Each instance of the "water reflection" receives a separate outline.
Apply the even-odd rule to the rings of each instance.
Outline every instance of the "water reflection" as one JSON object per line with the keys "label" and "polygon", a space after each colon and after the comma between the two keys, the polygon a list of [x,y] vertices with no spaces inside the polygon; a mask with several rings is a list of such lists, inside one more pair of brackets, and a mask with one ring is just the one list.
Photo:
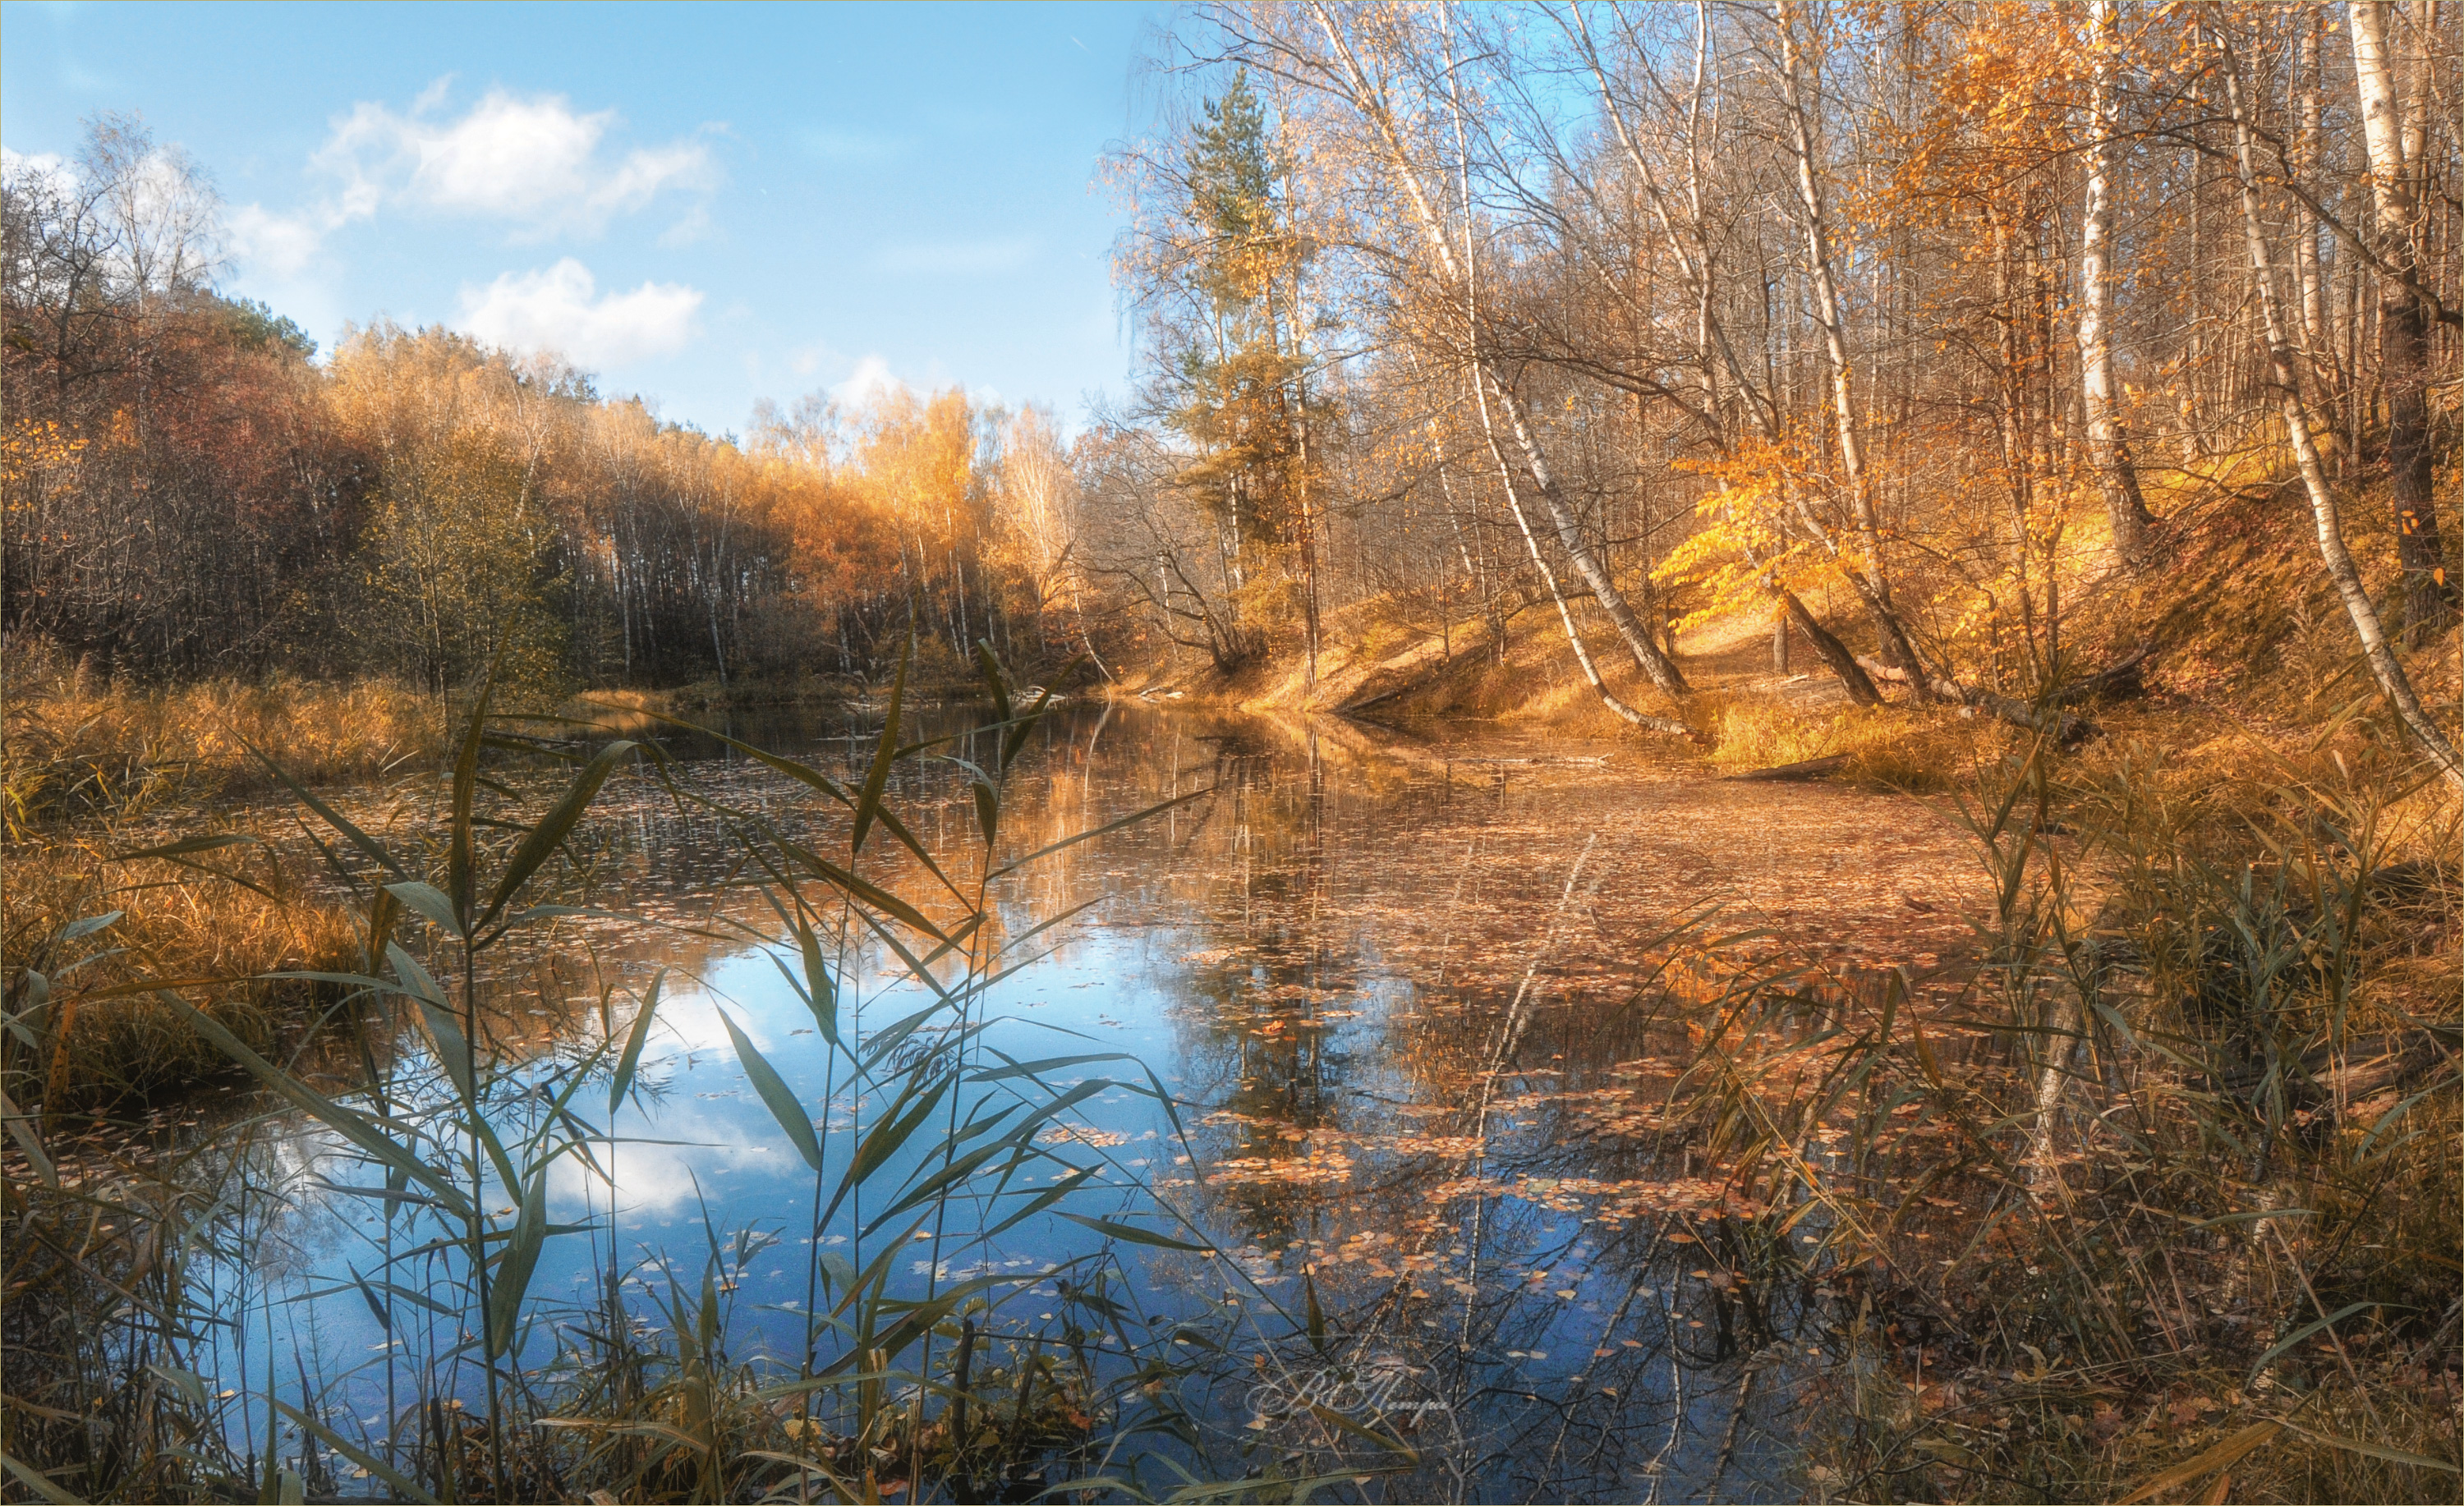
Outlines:
{"label": "water reflection", "polygon": [[[1817,957],[1840,979],[1868,965],[1955,963],[1972,860],[1947,824],[1915,801],[1819,788],[1719,783],[1617,750],[1486,738],[1418,743],[1338,723],[1296,725],[1101,705],[1052,715],[1010,785],[1006,848],[1026,852],[1192,791],[1202,797],[997,882],[996,924],[1011,937],[1090,904],[1040,958],[986,991],[984,1045],[1017,1054],[1128,1052],[1177,1099],[1189,1150],[1162,1105],[1125,1087],[1099,1092],[1040,1137],[1051,1157],[1027,1186],[1093,1173],[1074,1197],[938,1270],[913,1259],[911,1280],[1037,1273],[1089,1247],[1085,1218],[1167,1209],[1233,1257],[1125,1247],[1117,1262],[1141,1318],[1200,1324],[1224,1350],[1181,1386],[1198,1432],[1174,1448],[1199,1476],[1318,1473],[1335,1457],[1394,1467],[1345,1425],[1392,1431],[1418,1452],[1366,1489],[1397,1500],[1790,1496],[1789,1448],[1819,1346],[1802,1289],[1731,1215],[1751,1212],[1659,1114],[1690,1053],[1675,1009],[1788,957]],[[642,1070],[649,1100],[622,1116],[605,1169],[558,1164],[551,1216],[591,1229],[550,1244],[535,1286],[583,1297],[613,1260],[640,1299],[734,1236],[728,1289],[743,1353],[763,1345],[792,1367],[806,1339],[814,1255],[862,1252],[872,1209],[812,1224],[815,1179],[779,1130],[732,1051],[723,1009],[805,1102],[840,1106],[820,1129],[834,1166],[881,1104],[853,1099],[777,960],[744,928],[774,934],[717,820],[643,779],[611,784],[592,879],[597,902],[633,919],[574,922],[562,951],[528,957],[525,1017],[499,1022],[536,1056],[539,1085],[627,1021],[609,988],[667,971],[667,1000]],[[292,1174],[245,1244],[265,1258],[225,1271],[221,1298],[266,1325],[229,1358],[261,1368],[270,1350],[381,1418],[400,1339],[360,1272],[381,1267],[414,1287],[382,1201],[319,1193],[319,1179],[350,1180],[339,1144],[302,1127],[272,1143]],[[805,790],[712,745],[689,775],[695,787],[798,830],[842,831]],[[891,796],[929,850],[957,853],[976,818],[956,769],[921,761],[899,770]],[[845,982],[859,1044],[918,1010],[926,993],[878,949],[858,954]],[[850,765],[869,750],[854,729],[779,723],[748,731],[783,753]],[[931,889],[920,864],[881,859],[877,878],[904,895]],[[1055,1086],[1133,1073],[1090,1065],[1050,1075]],[[1061,1288],[1023,1287],[1029,1309]]]}

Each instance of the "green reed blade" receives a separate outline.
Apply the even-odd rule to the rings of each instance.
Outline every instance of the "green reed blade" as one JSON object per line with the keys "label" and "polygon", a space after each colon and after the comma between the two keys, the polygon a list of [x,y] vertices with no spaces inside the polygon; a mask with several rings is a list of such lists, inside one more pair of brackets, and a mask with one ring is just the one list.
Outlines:
{"label": "green reed blade", "polygon": [[1076,1169],[1072,1174],[1038,1194],[1018,1210],[985,1232],[981,1238],[988,1241],[1027,1218],[1044,1211],[1082,1187],[1096,1174],[1098,1168],[1088,1167]]}
{"label": "green reed blade", "polygon": [[213,834],[189,837],[169,843],[118,855],[112,861],[125,862],[147,859],[170,859],[193,853],[219,850],[234,846],[262,846],[258,838],[242,834]]}
{"label": "green reed blade", "polygon": [[916,1186],[865,1228],[864,1233],[869,1238],[891,1220],[913,1208],[941,1196],[947,1190],[961,1184],[991,1160],[1005,1153],[1016,1156],[1021,1148],[1005,1137],[1001,1141],[979,1147],[958,1158]]}
{"label": "green reed blade", "polygon": [[619,763],[633,752],[637,744],[620,739],[607,745],[575,778],[555,806],[529,832],[507,863],[477,925],[482,928],[493,922],[516,893],[565,840]]}
{"label": "green reed blade", "polygon": [[512,1347],[524,1300],[546,1233],[546,1162],[534,1167],[528,1184],[521,1189],[521,1208],[510,1239],[500,1259],[489,1299],[487,1353],[492,1360],[502,1358]]}
{"label": "green reed blade", "polygon": [[825,1040],[834,1049],[841,1047],[836,981],[826,965],[818,935],[800,906],[795,917],[795,929],[804,974],[803,987],[804,999]]}
{"label": "green reed blade", "polygon": [[940,1100],[958,1081],[955,1073],[944,1073],[928,1080],[911,1077],[899,1096],[877,1121],[874,1128],[863,1138],[829,1204],[816,1224],[825,1226],[848,1193],[871,1176],[914,1133]]}
{"label": "green reed blade", "polygon": [[1049,855],[1144,820],[1170,809],[1216,793],[1216,787],[1211,785],[1182,796],[1162,801],[1102,825],[1067,837],[994,869],[987,878],[999,878],[1019,870]]}
{"label": "green reed blade", "polygon": [[331,828],[346,839],[386,871],[400,878],[408,878],[408,872],[384,846],[341,815],[298,781],[266,753],[242,738],[240,743],[284,786]]}
{"label": "green reed blade", "polygon": [[607,1109],[612,1117],[631,1086],[651,1028],[667,969],[664,965],[654,975],[627,1034],[625,1047],[611,1082]]}
{"label": "green reed blade", "polygon": [[436,1506],[436,1497],[368,1451],[358,1447],[307,1412],[277,1401],[274,1405],[298,1426],[373,1477],[383,1481],[399,1495],[426,1506]]}
{"label": "green reed blade", "polygon": [[358,1272],[355,1266],[346,1263],[346,1268],[371,1312],[389,1338],[393,1332],[390,1315],[385,1304],[364,1276]]}
{"label": "green reed blade", "polygon": [[373,1157],[434,1192],[455,1216],[466,1220],[473,1216],[471,1203],[455,1185],[374,1126],[367,1117],[327,1099],[265,1060],[219,1022],[176,994],[162,996],[186,1014],[193,1029],[276,1093],[336,1131]]}
{"label": "green reed blade", "polygon": [[[1004,774],[1016,759],[1051,703],[1053,693],[1048,685],[1023,715],[1012,718],[1013,724],[1004,737],[1001,757],[1001,766]],[[1064,682],[1087,657],[1083,653],[1075,655],[1049,678],[1054,683]]]}
{"label": "green reed blade", "polygon": [[782,839],[773,839],[779,849],[815,875],[857,900],[940,942],[950,938],[912,905],[890,892],[793,841]]}
{"label": "green reed blade", "polygon": [[495,655],[492,658],[478,696],[473,708],[455,764],[452,781],[447,889],[455,914],[463,923],[452,928],[465,935],[475,890],[472,818],[478,775],[478,759],[503,649],[501,638]]}
{"label": "green reed blade", "polygon": [[34,1471],[4,1452],[0,1452],[0,1465],[46,1501],[65,1506],[80,1506],[80,1498],[61,1488],[45,1475]]}
{"label": "green reed blade", "polygon": [[419,881],[404,881],[385,886],[386,890],[405,906],[450,934],[460,936],[465,935],[462,917],[450,897],[427,883]]}
{"label": "green reed blade", "polygon": [[1011,703],[1005,677],[998,659],[988,641],[979,638],[976,644],[976,654],[980,677],[1000,720],[1006,723],[1012,715]]}
{"label": "green reed blade", "polygon": [[[1189,1242],[1112,1220],[1077,1214],[1064,1211],[1058,1214],[1106,1236],[1142,1245],[1196,1253],[1206,1253],[1215,1249],[1213,1245]],[[1313,1333],[1322,1333],[1322,1318],[1313,1323]],[[1312,1311],[1315,1306],[1312,1288]]]}
{"label": "green reed blade", "polygon": [[811,1123],[796,1096],[724,1010],[717,1010],[741,1064],[755,1089],[809,1167],[817,1172],[823,1168],[823,1152]]}
{"label": "green reed blade", "polygon": [[850,851],[860,853],[883,800],[889,772],[896,756],[898,729],[907,676],[914,655],[914,644],[912,634],[894,677],[886,721],[876,747],[875,753],[855,806]]}

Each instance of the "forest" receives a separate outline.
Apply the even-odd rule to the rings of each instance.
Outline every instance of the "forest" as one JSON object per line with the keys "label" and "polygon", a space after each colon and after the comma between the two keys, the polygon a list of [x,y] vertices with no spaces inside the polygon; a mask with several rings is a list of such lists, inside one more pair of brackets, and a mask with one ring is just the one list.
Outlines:
{"label": "forest", "polygon": [[369,325],[325,354],[276,312],[216,293],[217,203],[201,167],[155,145],[140,121],[98,120],[74,172],[17,172],[7,185],[8,406],[6,629],[11,641],[141,679],[384,676],[435,691],[469,681],[502,639],[521,675],[541,685],[669,686],[735,675],[871,674],[914,617],[934,643],[1071,630],[1058,593],[1067,461],[1049,413],[981,410],[959,392],[888,395],[857,414],[816,401],[754,414],[747,438],[716,438],[657,420],[641,398],[606,399],[561,357],[493,350],[450,330]]}
{"label": "forest", "polygon": [[825,674],[875,680],[910,629],[962,677],[975,642],[1093,678],[1297,666],[1311,688],[1331,622],[1503,642],[1509,618],[1550,602],[1573,663],[1617,714],[1683,717],[1683,631],[1761,618],[1861,704],[2028,694],[2058,664],[2094,673],[2063,628],[2101,594],[2160,589],[2225,500],[2292,486],[2374,679],[2432,759],[2456,767],[2402,666],[2457,615],[2439,503],[2455,404],[2456,142],[2438,13],[2111,7],[2067,10],[1226,11],[1175,37],[1179,120],[1104,164],[1129,221],[1113,257],[1145,375],[1066,436],[1053,412],[978,407],[959,390],[759,405],[740,437],[660,423],[645,400],[607,398],[556,355],[500,352],[442,329],[357,328],[324,356],[276,312],[217,295],[218,205],[206,171],[128,119],[97,120],[75,170],[15,171],[7,189],[7,571],[0,618],[11,642],[140,678],[387,675],[435,690],[466,681],[500,636],[543,686],[654,687]]}
{"label": "forest", "polygon": [[125,113],[93,117],[74,161],[10,160],[0,189],[0,592],[6,1277],[0,1499],[2451,1499],[2464,1470],[2464,17],[2441,0],[1384,4],[1265,0],[1176,10],[1141,67],[1151,115],[1089,170],[1116,210],[1109,265],[1133,376],[1075,412],[893,383],[759,402],[736,433],[677,423],[560,355],[373,318],[330,344],[236,291],[213,171]]}

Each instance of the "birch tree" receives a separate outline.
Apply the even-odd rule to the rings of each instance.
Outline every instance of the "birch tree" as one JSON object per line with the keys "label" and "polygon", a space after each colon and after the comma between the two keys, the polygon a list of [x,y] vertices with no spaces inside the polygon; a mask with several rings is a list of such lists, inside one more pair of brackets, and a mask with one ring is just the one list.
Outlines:
{"label": "birch tree", "polygon": [[[2425,143],[2419,97],[2407,103],[2396,55],[2395,7],[2387,0],[2352,0],[2347,9],[2381,264],[2380,313],[2381,360],[2388,411],[2387,445],[2404,591],[2405,635],[2419,642],[2451,620],[2456,598],[2455,586],[2445,578],[2439,527],[2434,504],[2428,393],[2430,319],[2417,285],[2418,159]],[[2423,0],[2414,27],[2415,47],[2425,52],[2437,0]]]}
{"label": "birch tree", "polygon": [[[1931,700],[1931,680],[1892,604],[1882,539],[1866,468],[1849,349],[1811,101],[1819,80],[1801,78],[1805,51],[1797,36],[1799,6],[1784,0],[1776,11],[1780,59],[1778,71],[1787,142],[1793,151],[1814,317],[1820,334],[1827,360],[1839,459],[1859,554],[1847,577],[1863,600],[1881,641],[1885,661],[1906,677],[1912,700]],[[1827,534],[1808,516],[1807,527],[1828,542]]]}
{"label": "birch tree", "polygon": [[2320,553],[2357,636],[2373,676],[2402,723],[2451,785],[2464,794],[2464,759],[2425,708],[2397,657],[2344,539],[2338,503],[2326,476],[2299,384],[2280,306],[2272,256],[2262,220],[2251,120],[2239,57],[2229,37],[2217,36],[2233,126],[2241,226],[2263,332],[2270,377],[2298,471],[2312,513]]}
{"label": "birch tree", "polygon": [[2127,569],[2142,570],[2147,563],[2150,518],[2128,451],[2117,403],[2110,324],[2111,150],[2114,128],[2112,76],[2117,46],[2111,0],[2089,0],[2086,44],[2093,57],[2087,138],[2083,154],[2084,194],[2080,227],[2079,313],[2077,334],[2080,357],[2081,393],[2091,460],[2105,502],[2116,552]]}
{"label": "birch tree", "polygon": [[1495,408],[1568,559],[1645,674],[1665,694],[1681,698],[1689,692],[1683,675],[1640,622],[1606,567],[1583,536],[1573,511],[1559,488],[1549,454],[1525,407],[1500,369],[1488,329],[1476,316],[1471,273],[1453,247],[1440,200],[1426,183],[1394,108],[1391,76],[1373,76],[1347,19],[1327,4],[1312,2],[1308,11],[1326,45],[1325,53],[1313,55],[1287,42],[1275,50],[1282,64],[1300,82],[1338,100],[1371,130],[1382,167],[1412,218],[1419,243],[1434,267],[1459,321],[1459,355]]}

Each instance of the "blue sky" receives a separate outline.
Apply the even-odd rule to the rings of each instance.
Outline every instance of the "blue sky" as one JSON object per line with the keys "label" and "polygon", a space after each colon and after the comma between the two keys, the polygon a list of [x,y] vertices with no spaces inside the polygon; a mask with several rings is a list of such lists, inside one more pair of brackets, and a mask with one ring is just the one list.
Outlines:
{"label": "blue sky", "polygon": [[1118,211],[1098,178],[1100,154],[1138,127],[1154,84],[1138,64],[1169,12],[1153,5],[872,6],[224,5],[0,4],[0,143],[17,155],[74,154],[84,118],[102,110],[141,112],[160,142],[185,147],[212,175],[226,204],[231,292],[265,300],[328,343],[350,321],[446,322],[503,344],[561,346],[613,392],[641,391],[665,416],[718,431],[740,429],[756,399],[860,388],[884,375],[922,387],[957,382],[1006,403],[1048,402],[1072,427],[1087,394],[1126,388],[1130,357],[1107,269]]}

